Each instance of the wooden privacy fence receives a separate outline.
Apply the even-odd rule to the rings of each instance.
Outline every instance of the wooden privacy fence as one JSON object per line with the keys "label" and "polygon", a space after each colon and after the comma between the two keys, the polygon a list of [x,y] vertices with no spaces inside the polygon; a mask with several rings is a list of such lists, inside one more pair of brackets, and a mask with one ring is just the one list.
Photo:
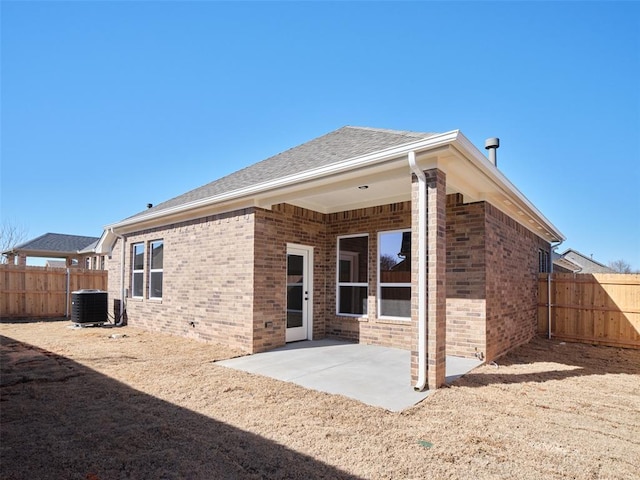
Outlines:
{"label": "wooden privacy fence", "polygon": [[83,289],[107,290],[107,270],[88,270],[76,268],[69,269],[0,264],[0,318],[37,318],[69,316],[71,311],[71,292]]}
{"label": "wooden privacy fence", "polygon": [[553,273],[549,282],[549,274],[539,274],[538,333],[547,335],[549,331],[549,313],[548,302],[550,289],[551,307],[551,332],[552,338],[563,340],[632,348],[640,348],[640,274],[585,274]]}

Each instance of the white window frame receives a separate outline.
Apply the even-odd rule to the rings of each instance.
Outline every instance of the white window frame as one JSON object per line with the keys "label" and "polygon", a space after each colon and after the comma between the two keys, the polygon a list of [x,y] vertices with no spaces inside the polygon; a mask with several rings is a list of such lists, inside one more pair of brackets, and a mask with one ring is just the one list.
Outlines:
{"label": "white window frame", "polygon": [[383,283],[381,280],[381,270],[380,266],[381,254],[381,237],[386,234],[395,233],[402,233],[411,232],[411,229],[400,229],[396,230],[379,231],[377,237],[378,242],[377,261],[377,308],[378,318],[383,319],[409,321],[411,321],[411,314],[407,317],[401,316],[382,315],[382,287],[388,287],[409,288],[410,294],[412,285],[411,282],[405,283],[406,282],[398,283]]}
{"label": "white window frame", "polygon": [[[131,297],[140,299],[144,297],[144,269],[145,261],[144,263],[145,250],[145,246],[144,242],[137,242],[132,244],[131,269],[132,267],[131,286]],[[142,247],[143,260],[142,265],[142,269],[135,269],[135,265],[136,249],[139,245]],[[136,288],[135,277],[136,274],[142,274],[142,289],[143,295],[139,296],[135,295]]]}
{"label": "white window frame", "polygon": [[540,248],[538,252],[538,273],[550,273],[550,260],[551,256],[545,249]]}
{"label": "white window frame", "polygon": [[159,239],[149,242],[148,259],[149,270],[148,293],[148,299],[162,300],[162,296],[153,296],[152,291],[152,275],[155,273],[163,273],[163,268],[152,268],[153,252],[154,244],[162,244],[163,250],[163,265],[164,263],[164,243],[163,239]]}
{"label": "white window frame", "polygon": [[355,234],[339,236],[337,238],[336,246],[337,252],[336,259],[336,315],[357,318],[364,318],[368,316],[368,307],[365,312],[361,314],[355,313],[348,313],[340,312],[340,287],[367,287],[367,298],[368,300],[369,288],[368,282],[340,282],[340,261],[345,260],[350,260],[352,273],[351,278],[353,278],[353,273],[358,271],[359,264],[355,261],[358,260],[356,252],[340,251],[340,239],[366,237],[367,241],[367,258],[365,259],[367,267],[367,278],[368,280],[369,260],[369,247],[370,245],[368,233]]}

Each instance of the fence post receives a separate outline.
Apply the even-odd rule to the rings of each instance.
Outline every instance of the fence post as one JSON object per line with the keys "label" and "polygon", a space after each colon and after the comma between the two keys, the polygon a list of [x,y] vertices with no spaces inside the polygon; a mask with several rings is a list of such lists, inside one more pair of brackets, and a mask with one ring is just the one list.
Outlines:
{"label": "fence post", "polygon": [[69,317],[70,294],[70,270],[68,266],[66,269],[66,296],[65,313],[65,317]]}
{"label": "fence post", "polygon": [[551,324],[552,320],[552,315],[551,292],[551,281],[552,281],[551,277],[552,273],[550,271],[547,275],[547,296],[548,318],[548,339],[552,339],[552,328]]}

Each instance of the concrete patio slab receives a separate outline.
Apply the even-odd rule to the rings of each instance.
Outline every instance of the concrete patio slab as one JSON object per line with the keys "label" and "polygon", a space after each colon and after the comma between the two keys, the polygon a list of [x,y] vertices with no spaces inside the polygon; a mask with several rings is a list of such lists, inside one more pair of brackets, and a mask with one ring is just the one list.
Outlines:
{"label": "concrete patio slab", "polygon": [[[428,396],[430,391],[415,392],[410,382],[410,352],[400,349],[350,343],[338,340],[327,339],[323,340],[296,342],[271,351],[217,362],[219,365],[294,383],[315,390],[333,394],[343,395],[370,405],[397,412],[413,406]],[[446,382],[450,383],[482,363],[476,359],[447,356],[446,363]]]}

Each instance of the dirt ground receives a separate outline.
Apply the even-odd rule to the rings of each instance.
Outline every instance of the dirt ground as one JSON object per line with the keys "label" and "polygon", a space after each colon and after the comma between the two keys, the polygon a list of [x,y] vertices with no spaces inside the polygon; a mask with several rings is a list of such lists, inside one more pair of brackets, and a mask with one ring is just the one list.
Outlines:
{"label": "dirt ground", "polygon": [[484,365],[403,413],[392,413],[338,396],[311,391],[295,385],[221,367],[214,362],[240,353],[222,347],[126,327],[118,329],[93,328],[73,329],[68,321],[0,324],[2,337],[0,478],[7,479],[79,479],[86,480],[139,479],[367,478],[378,479],[458,478],[471,479],[627,479],[640,478],[640,351],[572,344],[537,339],[500,359],[497,365]]}

